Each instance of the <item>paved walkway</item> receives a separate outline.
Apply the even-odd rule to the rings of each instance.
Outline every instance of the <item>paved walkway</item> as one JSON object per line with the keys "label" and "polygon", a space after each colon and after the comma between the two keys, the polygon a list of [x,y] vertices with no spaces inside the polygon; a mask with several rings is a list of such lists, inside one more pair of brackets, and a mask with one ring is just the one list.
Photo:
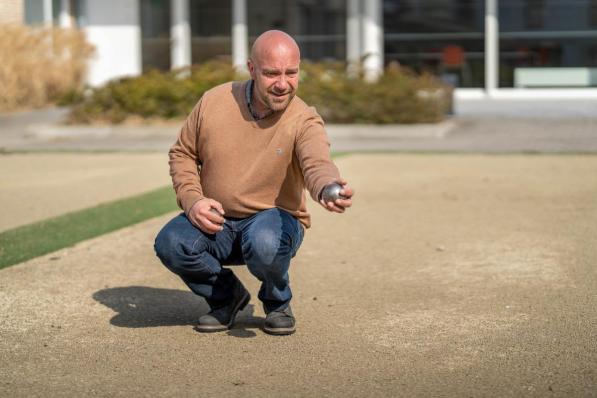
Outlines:
{"label": "paved walkway", "polygon": [[[478,100],[458,100],[455,107],[457,115],[442,123],[426,125],[327,125],[333,151],[369,150],[374,151],[505,153],[545,152],[550,153],[575,152],[597,152],[597,100],[532,101]],[[59,123],[65,112],[61,110],[32,112],[28,118],[22,114],[0,116],[0,149],[7,151],[154,151],[165,152],[174,141],[182,122],[178,121],[149,125],[89,126],[65,126]]]}
{"label": "paved walkway", "polygon": [[289,397],[308,396],[351,397],[399,396],[590,397],[597,391],[597,270],[597,248],[593,239],[597,234],[597,179],[597,156],[576,156],[359,154],[338,159],[338,165],[357,190],[354,208],[343,215],[329,214],[310,202],[315,222],[291,268],[294,310],[298,318],[298,333],[287,337],[267,336],[258,329],[264,317],[256,296],[258,285],[243,267],[235,269],[255,297],[231,332],[201,335],[191,328],[199,315],[207,310],[204,301],[193,296],[179,280],[158,263],[151,249],[156,232],[173,214],[148,221],[0,271],[0,362],[0,396],[14,397],[115,396]]}

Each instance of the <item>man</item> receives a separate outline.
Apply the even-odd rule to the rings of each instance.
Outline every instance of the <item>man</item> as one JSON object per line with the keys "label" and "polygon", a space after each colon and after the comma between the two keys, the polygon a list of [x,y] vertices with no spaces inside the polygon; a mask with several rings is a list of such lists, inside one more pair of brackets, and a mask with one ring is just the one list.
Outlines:
{"label": "man", "polygon": [[[170,221],[158,234],[155,245],[156,254],[170,270],[179,275],[193,292],[205,298],[211,309],[209,313],[200,317],[196,329],[201,332],[223,331],[232,327],[236,314],[250,302],[250,295],[232,271],[221,265],[246,264],[249,271],[262,282],[258,295],[266,314],[263,330],[269,334],[284,335],[295,332],[295,320],[290,307],[291,293],[288,274],[289,266],[303,239],[304,229],[310,227],[310,217],[307,211],[305,190],[328,211],[341,213],[350,206],[353,192],[330,159],[328,141],[320,116],[295,95],[299,81],[300,52],[296,42],[283,31],[268,31],[259,36],[253,46],[248,64],[251,80],[224,84],[207,91],[189,115],[169,153],[170,172],[179,205],[185,212]],[[325,185],[340,183],[344,198],[325,203],[320,196]]]}

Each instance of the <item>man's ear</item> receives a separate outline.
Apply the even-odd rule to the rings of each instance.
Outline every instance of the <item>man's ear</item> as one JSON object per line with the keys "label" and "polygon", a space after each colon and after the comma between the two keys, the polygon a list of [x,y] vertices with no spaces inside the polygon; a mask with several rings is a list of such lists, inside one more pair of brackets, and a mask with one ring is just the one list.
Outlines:
{"label": "man's ear", "polygon": [[251,59],[248,59],[247,62],[247,67],[250,74],[253,79],[254,79],[254,65]]}

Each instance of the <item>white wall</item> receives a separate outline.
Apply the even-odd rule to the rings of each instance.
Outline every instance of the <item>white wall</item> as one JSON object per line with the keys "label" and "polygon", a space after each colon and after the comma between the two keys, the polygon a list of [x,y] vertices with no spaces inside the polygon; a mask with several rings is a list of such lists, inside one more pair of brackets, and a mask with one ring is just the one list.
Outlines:
{"label": "white wall", "polygon": [[142,72],[141,47],[141,37],[139,0],[86,0],[85,11],[85,23],[84,30],[90,43],[95,46],[96,53],[90,63],[87,81],[91,86],[99,86],[112,79],[125,76],[137,75]]}
{"label": "white wall", "polygon": [[25,6],[22,0],[4,0],[0,2],[0,23],[10,23],[21,24],[25,22],[24,14]]}

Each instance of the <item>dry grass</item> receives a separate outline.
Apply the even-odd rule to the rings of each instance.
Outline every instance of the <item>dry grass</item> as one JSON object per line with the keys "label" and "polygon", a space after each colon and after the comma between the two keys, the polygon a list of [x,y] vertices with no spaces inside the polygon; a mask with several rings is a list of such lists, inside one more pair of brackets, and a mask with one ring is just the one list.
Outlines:
{"label": "dry grass", "polygon": [[85,76],[87,60],[93,52],[93,47],[86,42],[82,32],[70,29],[44,28],[33,28],[24,26],[5,24],[0,24],[0,111],[12,110],[20,108],[35,107],[46,105],[62,95],[81,87]]}

